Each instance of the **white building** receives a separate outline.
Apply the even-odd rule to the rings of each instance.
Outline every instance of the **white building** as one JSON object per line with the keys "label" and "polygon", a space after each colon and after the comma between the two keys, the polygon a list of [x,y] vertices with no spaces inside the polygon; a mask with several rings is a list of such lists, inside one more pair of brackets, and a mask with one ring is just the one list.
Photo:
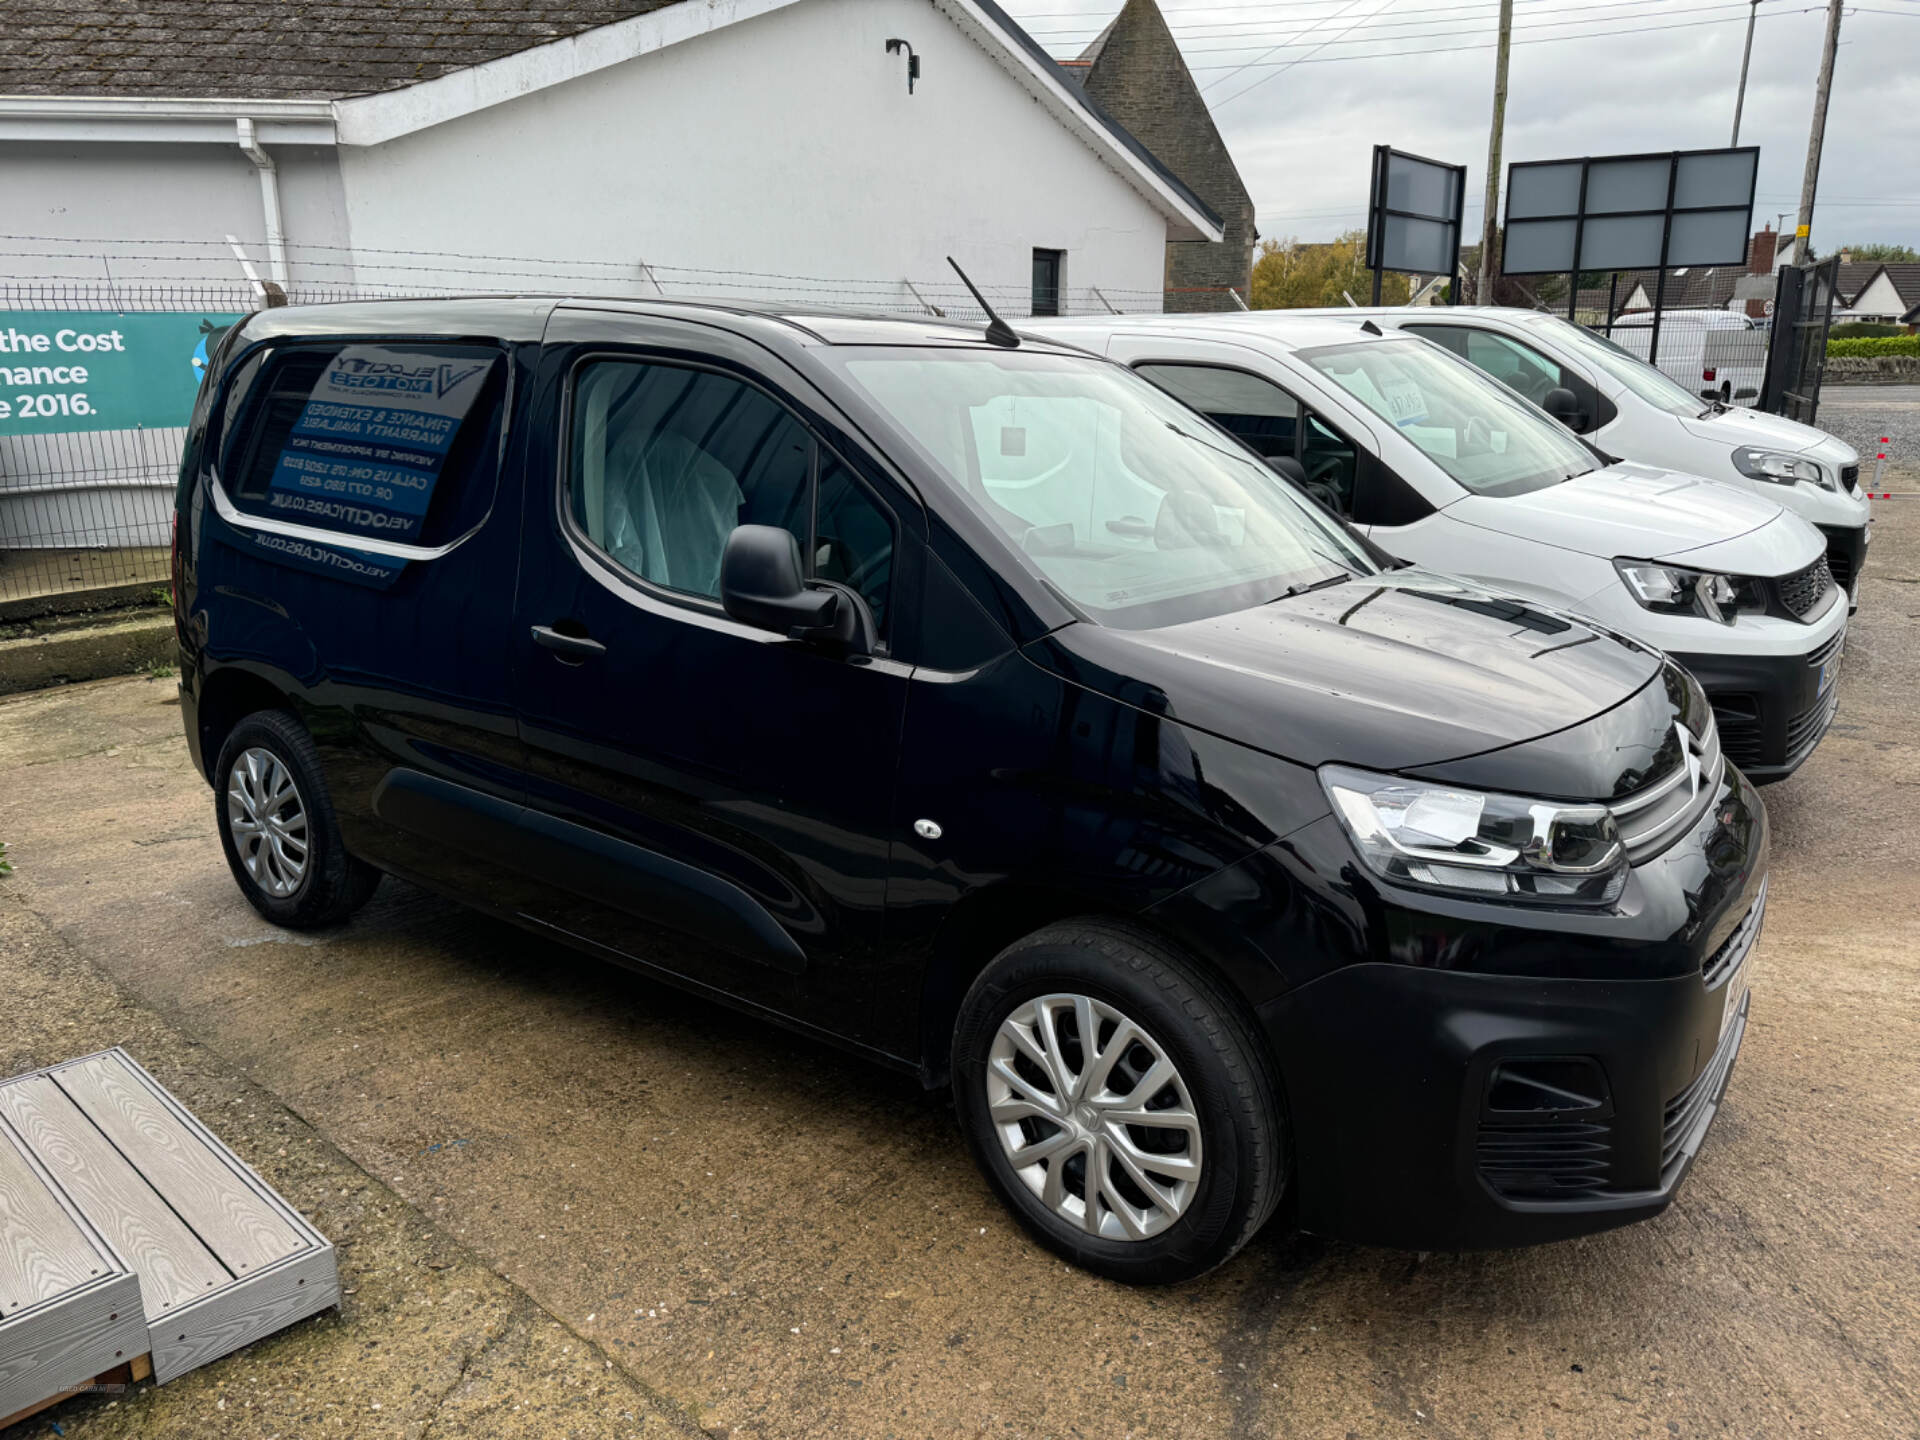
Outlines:
{"label": "white building", "polygon": [[257,30],[208,34],[203,6],[152,0],[122,20],[112,11],[0,57],[0,184],[8,214],[0,249],[10,275],[128,285],[239,281],[230,235],[255,267],[299,299],[340,292],[536,289],[583,293],[760,295],[906,308],[963,297],[947,255],[1017,316],[1058,276],[1062,308],[1159,308],[1167,240],[1220,239],[1219,217],[1082,93],[991,0],[673,0],[461,10],[409,0],[381,10],[330,0],[259,6]]}
{"label": "white building", "polygon": [[[946,259],[953,255],[1004,313],[1161,308],[1168,241],[1221,240],[1220,217],[1085,94],[992,0],[506,0],[476,8],[438,0],[285,0],[208,8],[192,0],[149,0],[23,31],[0,55],[0,323],[51,311],[204,310],[206,328],[254,306],[271,280],[297,301],[404,293],[519,292],[768,299],[978,314]],[[164,545],[179,422],[114,428],[98,396],[74,392],[55,419],[22,424],[17,403],[0,404],[0,551]],[[144,375],[188,363],[166,347]]]}

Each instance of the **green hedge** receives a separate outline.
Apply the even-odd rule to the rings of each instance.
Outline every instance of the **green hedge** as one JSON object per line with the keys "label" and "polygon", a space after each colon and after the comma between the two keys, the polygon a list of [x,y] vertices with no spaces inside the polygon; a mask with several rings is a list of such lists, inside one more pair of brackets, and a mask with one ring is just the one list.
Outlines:
{"label": "green hedge", "polygon": [[1871,357],[1889,355],[1920,356],[1920,335],[1902,335],[1893,337],[1829,339],[1826,352],[1829,357]]}
{"label": "green hedge", "polygon": [[1899,325],[1874,322],[1849,321],[1834,324],[1829,331],[1829,339],[1894,337],[1906,334],[1905,330]]}

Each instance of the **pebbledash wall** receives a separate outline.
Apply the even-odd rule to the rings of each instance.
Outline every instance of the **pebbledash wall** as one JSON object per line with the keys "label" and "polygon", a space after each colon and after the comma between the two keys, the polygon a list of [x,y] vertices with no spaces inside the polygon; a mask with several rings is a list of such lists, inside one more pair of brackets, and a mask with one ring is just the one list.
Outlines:
{"label": "pebbledash wall", "polygon": [[[402,90],[333,103],[198,100],[189,144],[179,115],[73,117],[74,138],[41,139],[47,120],[0,110],[0,193],[8,196],[0,243],[0,308],[246,310],[258,302],[226,240],[233,236],[262,280],[280,276],[295,301],[390,294],[526,291],[787,300],[974,313],[945,259],[952,254],[1010,316],[1028,314],[1034,248],[1064,250],[1064,308],[1160,310],[1167,240],[1201,238],[1216,221],[1116,156],[1112,139],[1020,70],[1022,52],[982,33],[977,12],[960,0],[702,0],[698,13],[745,16],[552,84],[539,73],[584,46],[607,44],[616,25]],[[162,544],[179,429],[23,436],[0,429],[0,547]],[[235,115],[251,114],[274,169],[285,249],[277,271],[268,250],[260,172],[234,138]],[[698,30],[677,5],[622,25]],[[909,95],[905,56],[885,52],[895,35],[913,44],[923,72]]]}

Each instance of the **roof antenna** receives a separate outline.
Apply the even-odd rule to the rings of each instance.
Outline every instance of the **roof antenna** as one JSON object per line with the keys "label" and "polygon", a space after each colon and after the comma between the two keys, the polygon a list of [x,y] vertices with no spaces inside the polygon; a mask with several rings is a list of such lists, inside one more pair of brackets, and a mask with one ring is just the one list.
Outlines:
{"label": "roof antenna", "polygon": [[990,343],[1007,348],[1019,348],[1020,340],[1014,329],[996,314],[982,293],[950,255],[947,261],[964,283],[988,318],[989,322],[986,332],[986,338]]}
{"label": "roof antenna", "polygon": [[1382,335],[1384,331],[1371,319],[1365,320],[1360,328],[1363,332],[1375,335]]}

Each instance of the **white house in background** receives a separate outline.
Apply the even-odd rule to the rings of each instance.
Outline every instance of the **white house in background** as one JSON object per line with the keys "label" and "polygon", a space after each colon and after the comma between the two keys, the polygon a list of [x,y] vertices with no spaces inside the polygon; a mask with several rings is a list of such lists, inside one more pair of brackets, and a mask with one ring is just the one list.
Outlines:
{"label": "white house in background", "polygon": [[[766,299],[976,313],[946,259],[953,255],[1005,313],[1161,309],[1168,241],[1221,241],[1221,218],[1080,89],[992,0],[508,0],[475,9],[452,0],[245,0],[210,8],[194,0],[142,0],[0,49],[0,310],[204,307],[215,315],[251,308],[269,279],[298,301],[376,294],[519,291]],[[0,422],[0,549],[163,545],[180,427],[32,435]]]}
{"label": "white house in background", "polygon": [[1159,308],[1168,240],[1220,240],[1221,219],[1082,92],[992,0],[538,0],[474,11],[445,0],[407,0],[377,8],[333,0],[203,7],[188,0],[153,0],[0,54],[0,190],[7,196],[5,232],[49,239],[0,239],[8,273],[128,285],[237,281],[228,235],[298,300],[337,291],[517,289],[752,296],[909,306],[964,296],[945,261],[950,253],[1011,313],[1061,308]]}

